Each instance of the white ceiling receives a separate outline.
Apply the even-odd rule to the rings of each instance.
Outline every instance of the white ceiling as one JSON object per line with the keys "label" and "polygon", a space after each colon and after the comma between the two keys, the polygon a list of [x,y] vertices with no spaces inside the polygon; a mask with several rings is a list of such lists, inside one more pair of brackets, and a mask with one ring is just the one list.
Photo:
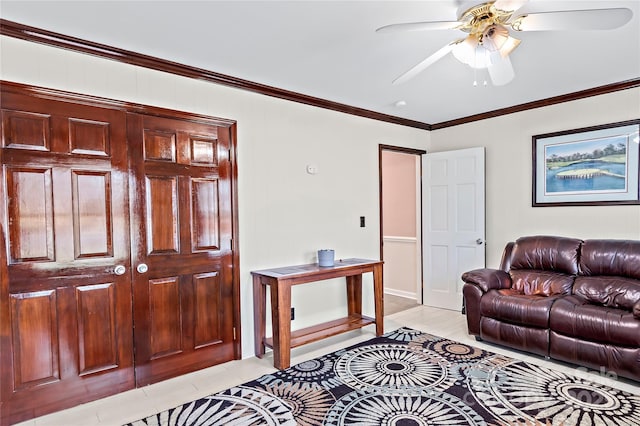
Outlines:
{"label": "white ceiling", "polygon": [[[3,19],[185,64],[303,94],[399,117],[433,124],[614,83],[640,78],[640,0],[553,0],[532,0],[516,13],[625,7],[634,11],[633,20],[619,29],[607,31],[535,32],[516,34],[523,42],[510,57],[517,76],[505,86],[472,86],[473,79],[489,80],[485,70],[477,72],[448,55],[409,82],[395,86],[390,83],[407,70],[451,41],[466,35],[458,30],[446,30],[385,34],[375,33],[375,28],[392,23],[456,19],[461,0],[396,1],[60,1],[0,0],[0,15]],[[405,107],[394,106],[397,101],[406,101]]]}

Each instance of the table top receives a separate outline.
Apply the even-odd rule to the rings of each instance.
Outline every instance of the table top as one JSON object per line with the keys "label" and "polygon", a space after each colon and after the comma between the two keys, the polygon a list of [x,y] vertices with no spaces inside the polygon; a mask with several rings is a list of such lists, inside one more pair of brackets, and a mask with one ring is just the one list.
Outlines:
{"label": "table top", "polygon": [[323,273],[345,269],[370,266],[383,263],[382,261],[356,258],[350,258],[346,259],[340,259],[335,261],[334,266],[320,267],[317,263],[289,266],[260,270],[250,272],[254,275],[260,275],[275,278],[292,278],[309,275],[314,275],[319,273]]}

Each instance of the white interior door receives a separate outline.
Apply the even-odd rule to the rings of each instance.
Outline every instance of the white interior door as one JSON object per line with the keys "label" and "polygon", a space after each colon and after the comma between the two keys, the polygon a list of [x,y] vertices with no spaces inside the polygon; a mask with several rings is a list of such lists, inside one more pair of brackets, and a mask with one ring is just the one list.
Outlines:
{"label": "white interior door", "polygon": [[485,173],[484,147],[427,154],[423,156],[423,260],[424,264],[423,283],[423,304],[431,306],[456,310],[460,310],[462,306],[462,281],[460,277],[463,272],[485,266]]}

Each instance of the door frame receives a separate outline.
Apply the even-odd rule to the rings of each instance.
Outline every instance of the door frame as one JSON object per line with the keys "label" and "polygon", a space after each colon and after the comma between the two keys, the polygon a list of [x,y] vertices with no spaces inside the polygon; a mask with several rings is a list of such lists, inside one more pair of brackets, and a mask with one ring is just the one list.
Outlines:
{"label": "door frame", "polygon": [[380,260],[384,261],[384,246],[383,219],[384,215],[383,208],[383,174],[382,161],[383,151],[389,151],[399,153],[403,153],[417,156],[418,169],[416,187],[416,220],[420,227],[417,231],[417,236],[419,239],[419,255],[417,261],[419,266],[418,275],[417,292],[416,294],[418,303],[422,304],[423,298],[423,287],[422,283],[423,269],[423,254],[422,223],[422,162],[421,157],[428,151],[419,149],[382,144],[379,144],[378,148],[379,176],[379,246]]}

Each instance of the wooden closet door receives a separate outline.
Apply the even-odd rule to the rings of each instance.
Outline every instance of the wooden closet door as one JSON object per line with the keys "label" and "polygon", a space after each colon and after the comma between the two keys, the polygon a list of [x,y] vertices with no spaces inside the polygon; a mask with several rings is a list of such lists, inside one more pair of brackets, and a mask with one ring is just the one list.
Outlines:
{"label": "wooden closet door", "polygon": [[0,354],[2,421],[20,421],[134,387],[128,196],[126,137],[126,114],[121,111],[57,101],[16,93],[3,86],[2,93],[1,151],[2,173],[0,218],[4,231],[6,250],[1,253],[4,270],[0,295]]}
{"label": "wooden closet door", "polygon": [[136,361],[136,382],[140,386],[234,359],[234,328],[232,236],[232,206],[230,148],[230,129],[191,121],[156,117],[138,114],[128,114],[128,136],[133,169],[131,199],[134,294],[134,310]]}

